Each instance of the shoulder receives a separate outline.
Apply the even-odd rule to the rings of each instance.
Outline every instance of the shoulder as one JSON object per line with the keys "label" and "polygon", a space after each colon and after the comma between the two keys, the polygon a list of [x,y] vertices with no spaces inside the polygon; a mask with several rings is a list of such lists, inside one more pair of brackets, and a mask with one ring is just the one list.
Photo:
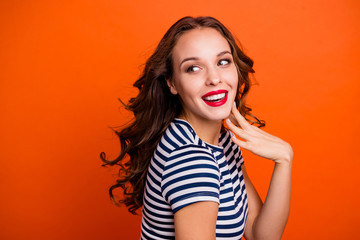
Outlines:
{"label": "shoulder", "polygon": [[160,142],[166,145],[169,149],[173,150],[178,148],[184,145],[192,144],[196,144],[196,140],[197,136],[192,128],[187,122],[179,120],[180,119],[175,119],[168,127],[163,136],[162,137]]}
{"label": "shoulder", "polygon": [[216,162],[215,158],[213,155],[212,151],[208,148],[206,146],[196,134],[190,124],[183,120],[175,119],[168,127],[161,139],[155,151],[153,156],[153,160],[160,163],[157,165],[162,165],[163,173],[168,170],[172,169],[176,165],[180,165],[183,163],[190,164],[190,161],[192,164],[204,161]]}
{"label": "shoulder", "polygon": [[218,165],[215,157],[209,149],[203,146],[198,145],[191,143],[193,144],[187,144],[177,148],[172,151],[165,166],[164,173],[173,173],[177,171],[191,170],[200,169],[208,169],[208,170],[212,169],[218,171]]}
{"label": "shoulder", "polygon": [[170,124],[160,140],[157,150],[158,149],[162,150],[169,158],[170,154],[177,150],[189,148],[189,146],[202,146],[201,141],[189,123],[183,120],[179,119],[174,119],[174,121]]}
{"label": "shoulder", "polygon": [[190,125],[185,121],[175,120],[168,128],[161,142],[165,145],[166,143],[169,150],[164,168],[162,179],[163,179],[163,184],[170,180],[178,177],[190,179],[191,178],[198,175],[200,173],[204,175],[211,174],[215,179],[219,179],[219,166],[213,151],[198,137]]}

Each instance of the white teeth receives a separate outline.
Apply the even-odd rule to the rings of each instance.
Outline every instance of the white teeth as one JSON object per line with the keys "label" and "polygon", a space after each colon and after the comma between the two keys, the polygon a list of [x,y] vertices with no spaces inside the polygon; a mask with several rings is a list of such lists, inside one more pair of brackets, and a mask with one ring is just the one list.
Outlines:
{"label": "white teeth", "polygon": [[225,97],[225,93],[220,93],[222,94],[218,94],[205,97],[203,99],[207,101],[217,101],[221,100]]}

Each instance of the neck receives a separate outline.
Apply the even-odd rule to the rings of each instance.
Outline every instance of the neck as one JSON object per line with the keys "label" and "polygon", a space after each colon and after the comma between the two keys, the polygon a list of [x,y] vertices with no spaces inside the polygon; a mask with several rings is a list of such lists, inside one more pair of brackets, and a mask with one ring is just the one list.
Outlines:
{"label": "neck", "polygon": [[221,120],[217,121],[212,121],[205,119],[190,119],[182,115],[178,118],[185,120],[191,124],[191,125],[194,129],[196,133],[200,138],[201,140],[206,142],[207,143],[218,146],[219,142],[219,136],[221,129],[222,125],[222,121]]}

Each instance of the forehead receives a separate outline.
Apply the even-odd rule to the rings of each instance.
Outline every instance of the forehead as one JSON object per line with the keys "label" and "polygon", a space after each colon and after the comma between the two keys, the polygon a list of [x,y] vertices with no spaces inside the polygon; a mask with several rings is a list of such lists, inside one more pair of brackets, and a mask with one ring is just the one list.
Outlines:
{"label": "forehead", "polygon": [[175,63],[176,62],[188,57],[197,57],[202,58],[214,56],[223,51],[227,50],[231,52],[230,47],[226,39],[216,30],[212,28],[200,28],[191,30],[183,34],[178,40],[173,50],[173,55]]}

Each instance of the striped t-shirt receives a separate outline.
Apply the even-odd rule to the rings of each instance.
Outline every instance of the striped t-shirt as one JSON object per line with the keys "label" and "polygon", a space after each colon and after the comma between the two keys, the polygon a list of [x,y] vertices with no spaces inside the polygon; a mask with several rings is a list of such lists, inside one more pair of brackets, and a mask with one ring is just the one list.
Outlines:
{"label": "striped t-shirt", "polygon": [[211,145],[201,140],[189,123],[181,119],[175,119],[170,125],[164,134],[157,147],[151,160],[148,171],[144,195],[143,215],[141,229],[141,239],[154,239],[158,240],[165,239],[175,239],[174,214],[182,208],[196,202],[205,201],[213,201],[219,203],[218,215],[216,225],[216,239],[242,239],[248,214],[247,196],[241,167],[243,160],[239,147],[231,141],[231,133],[227,131],[221,134],[219,140],[219,146]]}

